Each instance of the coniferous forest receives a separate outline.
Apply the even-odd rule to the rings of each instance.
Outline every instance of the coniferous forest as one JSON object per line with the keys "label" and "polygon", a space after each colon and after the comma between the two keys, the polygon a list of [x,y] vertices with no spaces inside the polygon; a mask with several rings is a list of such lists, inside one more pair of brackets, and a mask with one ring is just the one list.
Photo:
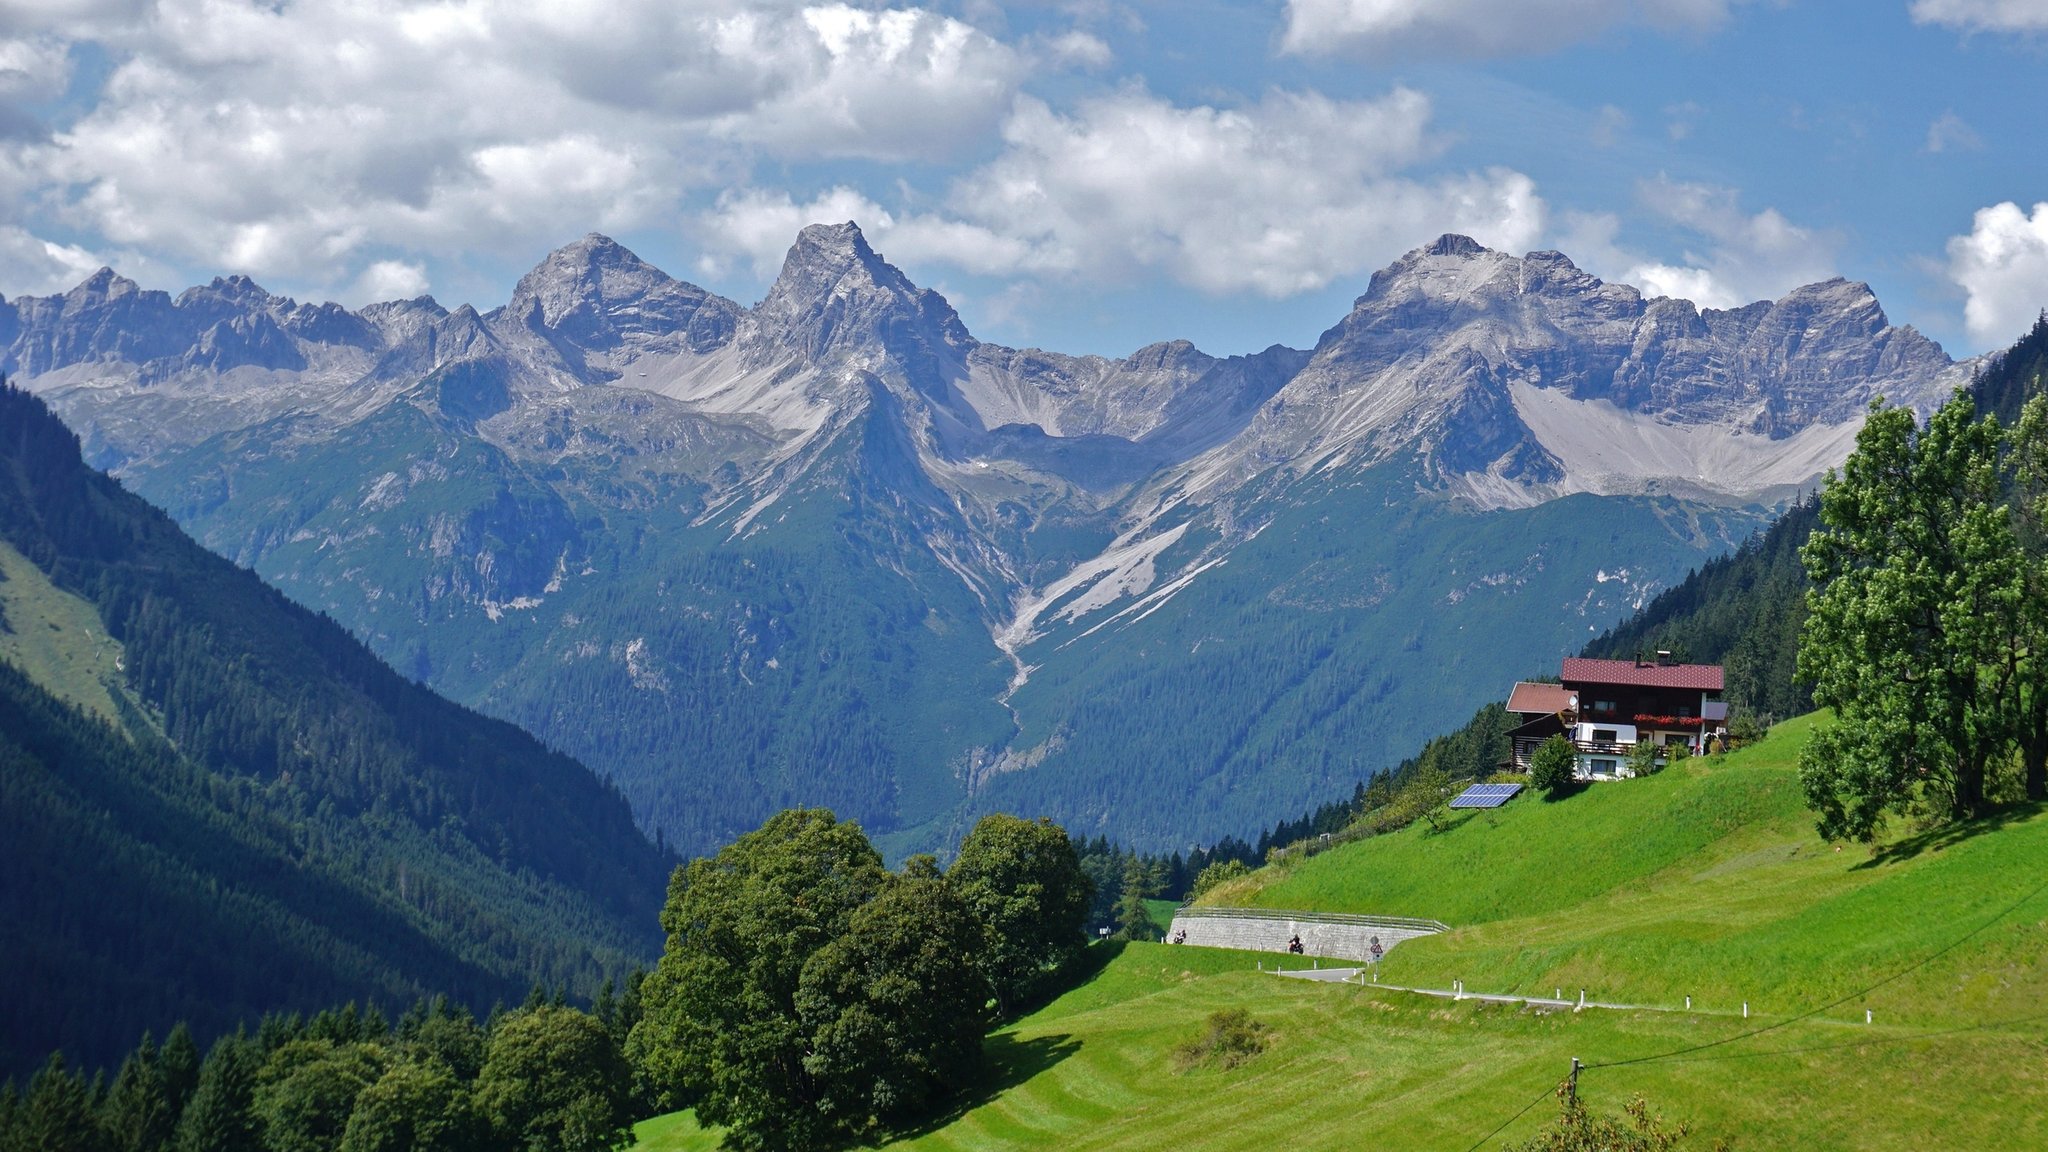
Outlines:
{"label": "coniferous forest", "polygon": [[[398,676],[332,622],[296,606],[249,574],[190,542],[169,519],[81,461],[77,439],[34,396],[0,387],[0,543],[99,623],[121,654],[111,716],[58,697],[20,668],[0,666],[0,895],[9,930],[0,934],[0,971],[38,994],[0,997],[0,1075],[23,1076],[59,1047],[84,1066],[111,1065],[142,1032],[186,1020],[204,1042],[272,1010],[314,1011],[348,999],[395,1007],[440,993],[482,1012],[540,982],[586,996],[656,953],[661,886],[673,859],[643,838],[616,790],[512,726],[475,715]],[[14,611],[6,629],[56,628]]]}

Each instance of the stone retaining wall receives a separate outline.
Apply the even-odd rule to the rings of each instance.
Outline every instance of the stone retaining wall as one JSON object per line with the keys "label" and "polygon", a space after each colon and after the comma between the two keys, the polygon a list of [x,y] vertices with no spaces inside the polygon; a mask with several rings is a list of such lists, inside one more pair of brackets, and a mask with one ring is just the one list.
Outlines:
{"label": "stone retaining wall", "polygon": [[1382,955],[1403,941],[1448,930],[1448,926],[1432,921],[1346,916],[1326,916],[1313,913],[1247,909],[1198,908],[1177,911],[1167,935],[1169,942],[1184,932],[1186,945],[1286,953],[1292,936],[1300,935],[1305,955],[1367,963],[1373,962],[1372,944],[1378,941]]}

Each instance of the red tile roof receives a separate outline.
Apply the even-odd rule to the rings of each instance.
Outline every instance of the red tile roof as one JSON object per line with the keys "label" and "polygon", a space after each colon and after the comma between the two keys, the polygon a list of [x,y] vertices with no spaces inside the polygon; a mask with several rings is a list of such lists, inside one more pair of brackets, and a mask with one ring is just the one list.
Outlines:
{"label": "red tile roof", "polygon": [[1527,682],[1517,682],[1512,689],[1506,708],[1508,712],[1526,715],[1538,715],[1554,713],[1564,709],[1572,694],[1569,690],[1558,684]]}
{"label": "red tile roof", "polygon": [[1718,665],[1683,664],[1663,665],[1626,660],[1612,660],[1581,658],[1565,658],[1561,678],[1567,685],[1586,684],[1606,684],[1719,692],[1724,688],[1724,669]]}

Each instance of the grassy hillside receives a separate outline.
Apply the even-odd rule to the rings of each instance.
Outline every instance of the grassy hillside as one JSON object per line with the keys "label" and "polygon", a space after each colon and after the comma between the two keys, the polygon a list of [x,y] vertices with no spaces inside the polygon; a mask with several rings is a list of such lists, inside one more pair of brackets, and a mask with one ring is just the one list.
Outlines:
{"label": "grassy hillside", "polygon": [[[1133,945],[1072,993],[994,1037],[997,1083],[946,1123],[905,1143],[928,1148],[1331,1148],[1363,1145],[1464,1150],[1554,1085],[1576,1055],[1592,1065],[1664,1054],[1782,1025],[1683,1057],[1588,1071],[1582,1089],[1609,1109],[1641,1091],[1662,1111],[1738,1148],[2048,1147],[2048,970],[2048,815],[2030,810],[1967,831],[1898,837],[1877,852],[1821,844],[1800,805],[1791,765],[1812,721],[1794,721],[1748,751],[1550,802],[1525,797],[1494,813],[1465,815],[1441,834],[1417,829],[1332,850],[1288,870],[1255,873],[1234,895],[1260,904],[1443,917],[1455,931],[1397,948],[1383,968],[1387,983],[1542,993],[1585,986],[1597,999],[1676,1006],[1692,994],[1696,1012],[1549,1012],[1428,999],[1380,989],[1300,984],[1256,972],[1275,958]],[[1176,1071],[1171,1050],[1221,1007],[1243,1007],[1276,1030],[1272,1049],[1238,1071]],[[644,1149],[712,1147],[684,1116],[646,1125]],[[1490,1148],[1530,1132],[1553,1108],[1544,1101],[1512,1124]],[[1875,990],[1801,1021],[1793,1018],[1881,981]]]}
{"label": "grassy hillside", "polygon": [[0,660],[13,665],[58,698],[116,726],[135,713],[133,695],[122,678],[123,647],[108,631],[92,604],[55,586],[46,575],[16,549],[0,540]]}

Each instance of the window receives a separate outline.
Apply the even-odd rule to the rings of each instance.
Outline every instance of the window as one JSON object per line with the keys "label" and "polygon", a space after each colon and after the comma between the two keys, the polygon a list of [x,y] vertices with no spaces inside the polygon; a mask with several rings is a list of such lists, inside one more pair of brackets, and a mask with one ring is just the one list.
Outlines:
{"label": "window", "polygon": [[1594,713],[1602,713],[1611,714],[1617,711],[1617,703],[1611,700],[1594,700],[1591,709]]}
{"label": "window", "polygon": [[1592,729],[1591,738],[1594,743],[1606,743],[1611,744],[1617,742],[1617,729],[1599,729]]}

